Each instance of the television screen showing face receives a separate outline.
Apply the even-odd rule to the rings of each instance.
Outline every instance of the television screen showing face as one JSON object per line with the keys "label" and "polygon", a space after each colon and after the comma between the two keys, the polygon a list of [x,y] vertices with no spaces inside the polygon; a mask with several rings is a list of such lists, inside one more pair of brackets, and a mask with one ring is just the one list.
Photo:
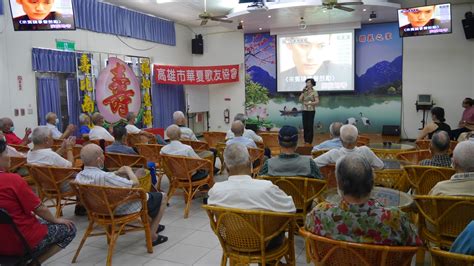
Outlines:
{"label": "television screen showing face", "polygon": [[75,30],[74,16],[73,13],[72,0],[10,0],[10,5],[13,21],[14,31],[30,31],[53,30]]}
{"label": "television screen showing face", "polygon": [[403,37],[422,36],[429,35],[446,34],[452,32],[451,13],[451,5],[448,3],[444,4],[432,5],[427,6],[408,8],[398,10],[399,28],[400,36]]}

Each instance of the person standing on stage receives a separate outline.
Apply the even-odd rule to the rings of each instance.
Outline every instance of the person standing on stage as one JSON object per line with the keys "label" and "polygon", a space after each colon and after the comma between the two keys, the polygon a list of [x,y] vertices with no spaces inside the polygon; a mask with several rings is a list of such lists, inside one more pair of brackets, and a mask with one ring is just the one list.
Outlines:
{"label": "person standing on stage", "polygon": [[305,81],[306,85],[302,93],[299,98],[299,101],[303,103],[303,110],[302,114],[304,135],[304,140],[305,144],[312,145],[313,139],[314,120],[316,107],[319,103],[319,96],[316,90],[312,89],[316,84],[314,79],[310,78]]}

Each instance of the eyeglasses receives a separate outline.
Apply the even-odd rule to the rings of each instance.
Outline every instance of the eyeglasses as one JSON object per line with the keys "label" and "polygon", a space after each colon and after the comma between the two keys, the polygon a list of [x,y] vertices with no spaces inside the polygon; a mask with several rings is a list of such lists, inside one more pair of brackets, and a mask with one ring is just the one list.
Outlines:
{"label": "eyeglasses", "polygon": [[37,4],[41,2],[44,4],[52,4],[54,0],[42,0],[44,1],[38,0],[27,0],[28,3],[33,4]]}

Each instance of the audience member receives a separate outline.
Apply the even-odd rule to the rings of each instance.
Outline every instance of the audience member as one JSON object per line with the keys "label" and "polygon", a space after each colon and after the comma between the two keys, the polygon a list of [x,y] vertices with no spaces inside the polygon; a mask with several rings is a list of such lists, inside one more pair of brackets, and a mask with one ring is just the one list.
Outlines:
{"label": "audience member", "polygon": [[463,101],[462,106],[464,109],[461,120],[460,121],[458,125],[459,129],[452,130],[451,134],[453,139],[457,140],[460,135],[461,134],[465,132],[469,132],[474,130],[474,106],[473,108],[474,100],[471,98],[465,98]]}
{"label": "audience member", "polygon": [[184,139],[188,140],[197,141],[197,139],[194,133],[190,128],[186,127],[186,118],[183,112],[179,111],[177,111],[173,113],[173,118],[174,122],[181,130],[181,138]]}
{"label": "audience member", "polygon": [[24,136],[22,140],[14,133],[15,129],[13,121],[9,118],[5,117],[0,119],[0,128],[4,135],[6,140],[9,145],[26,145],[30,143],[29,136],[31,133],[31,129],[26,127]]}
{"label": "audience member", "polygon": [[426,159],[420,162],[420,165],[425,166],[447,167],[451,167],[452,162],[449,154],[450,144],[450,139],[448,133],[444,131],[439,131],[434,133],[431,139],[430,150],[432,155],[432,159]]}
{"label": "audience member", "polygon": [[247,147],[253,148],[257,148],[255,142],[251,139],[243,136],[245,128],[244,124],[240,121],[238,120],[233,122],[231,126],[231,130],[234,135],[234,138],[227,140],[226,145],[229,145],[235,143],[240,143]]}
{"label": "audience member", "polygon": [[466,227],[458,236],[452,245],[450,249],[450,252],[473,256],[474,254],[474,221],[471,221]]}
{"label": "audience member", "polygon": [[79,117],[79,121],[80,125],[79,132],[82,138],[88,138],[90,131],[90,123],[91,123],[89,115],[82,113]]}
{"label": "audience member", "polygon": [[127,131],[125,127],[121,125],[118,125],[113,128],[113,136],[115,140],[111,145],[109,145],[105,148],[107,153],[119,153],[124,154],[137,155],[137,152],[131,147],[127,146],[124,142],[126,139],[127,135]]}
{"label": "audience member", "polygon": [[[34,146],[32,150],[28,152],[27,157],[27,162],[30,164],[39,165],[43,165],[67,168],[72,167],[75,161],[73,153],[73,148],[75,144],[75,137],[70,137],[66,140],[64,140],[62,145],[58,152],[52,151],[53,141],[52,133],[49,127],[45,126],[39,126],[34,129],[32,135],[32,139]],[[63,158],[59,153],[66,154],[67,159]]]}
{"label": "audience member", "polygon": [[342,143],[340,139],[340,128],[344,125],[340,122],[334,122],[330,124],[329,130],[331,139],[323,142],[318,145],[314,146],[312,151],[314,152],[320,150],[329,150],[333,149],[340,148],[342,147]]}
{"label": "audience member", "polygon": [[[23,153],[16,150],[15,148],[8,145],[6,147],[6,153],[8,157],[26,157],[26,154]],[[6,139],[3,133],[0,130],[0,140],[4,140],[6,144]]]}
{"label": "audience member", "polygon": [[336,165],[337,191],[342,198],[340,203],[335,203],[323,202],[317,205],[308,215],[306,221],[306,229],[318,235],[337,240],[361,243],[402,246],[411,245],[422,246],[422,242],[417,234],[416,228],[410,221],[406,214],[396,207],[385,207],[377,201],[372,199],[370,195],[374,185],[374,178],[371,164],[364,157],[359,154],[349,154],[339,159]]}
{"label": "audience member", "polygon": [[98,140],[103,139],[106,141],[114,142],[114,137],[110,134],[108,130],[107,130],[103,127],[104,123],[104,117],[99,113],[94,113],[92,117],[92,121],[94,125],[92,129],[90,130],[89,135],[89,139],[92,140]]}
{"label": "audience member", "polygon": [[[81,151],[81,158],[84,164],[84,170],[77,174],[76,179],[77,182],[83,184],[90,184],[104,186],[130,188],[139,186],[139,182],[137,177],[130,167],[124,166],[115,172],[107,172],[103,171],[105,156],[104,158],[103,150],[97,144],[87,144]],[[166,242],[168,239],[166,236],[158,235],[160,231],[164,230],[164,226],[160,226],[159,223],[165,211],[167,199],[166,200],[166,195],[160,192],[149,192],[147,195],[148,214],[152,220],[150,226],[153,246]],[[118,207],[115,211],[115,215],[124,215],[138,212],[143,207],[139,201],[126,203]],[[120,176],[122,175],[126,178]]]}
{"label": "audience member", "polygon": [[436,132],[439,131],[445,131],[449,134],[451,134],[451,129],[449,125],[445,123],[445,112],[443,108],[439,107],[435,107],[431,109],[431,112],[432,122],[427,124],[422,130],[419,135],[417,139],[418,140],[422,140],[426,138],[431,139],[432,135]]}
{"label": "audience member", "polygon": [[136,125],[135,127],[136,119],[136,114],[130,111],[127,115],[127,124],[125,127],[127,131],[128,134],[139,134],[143,137],[149,139],[156,139],[157,143],[162,145],[166,145],[167,144],[160,135],[156,135],[156,136],[151,133],[144,130],[139,129]]}
{"label": "audience member", "polygon": [[69,137],[76,129],[75,125],[69,124],[67,127],[64,133],[61,133],[57,127],[60,124],[56,114],[52,112],[48,112],[50,113],[47,113],[45,118],[46,120],[46,125],[51,131],[52,137],[55,139],[64,139]]}
{"label": "audience member", "polygon": [[344,156],[348,154],[354,153],[362,155],[369,163],[372,168],[378,169],[382,169],[384,165],[383,161],[375,155],[371,149],[365,146],[357,147],[358,130],[355,126],[351,125],[343,125],[340,130],[340,136],[343,147],[337,149],[333,149],[329,151],[314,159],[318,167],[322,167],[331,164],[335,164],[337,160]]}
{"label": "audience member", "polygon": [[[0,140],[0,205],[11,217],[33,252],[33,256],[38,257],[39,262],[42,263],[68,245],[74,238],[76,233],[76,229],[73,222],[69,220],[61,218],[56,218],[35,194],[28,185],[19,175],[5,172],[10,166],[10,160],[6,153],[6,144],[4,140]],[[6,226],[0,226],[0,233],[3,242],[0,246],[0,254],[7,256],[23,256],[25,251],[23,244],[16,235],[15,232]]]}
{"label": "audience member", "polygon": [[283,126],[279,132],[279,143],[281,150],[279,157],[274,157],[266,161],[265,162],[260,172],[260,175],[277,176],[298,176],[316,178],[321,178],[320,172],[314,161],[310,157],[298,155],[296,152],[298,141],[298,129],[292,126]]}
{"label": "audience member", "polygon": [[457,144],[456,148],[454,149],[453,156],[453,166],[456,172],[449,180],[442,181],[437,183],[432,189],[429,194],[432,195],[461,196],[474,196],[474,162],[473,158],[474,150],[474,142],[470,141],[465,141]]}
{"label": "audience member", "polygon": [[[253,130],[249,129],[244,129],[244,133],[243,134],[242,136],[248,138],[252,140],[256,143],[263,143],[263,141],[262,137],[256,134]],[[234,121],[241,121],[244,125],[244,127],[245,128],[247,118],[244,114],[240,113],[239,113],[234,117]],[[230,130],[227,132],[226,139],[227,140],[231,139],[235,137],[234,133]]]}

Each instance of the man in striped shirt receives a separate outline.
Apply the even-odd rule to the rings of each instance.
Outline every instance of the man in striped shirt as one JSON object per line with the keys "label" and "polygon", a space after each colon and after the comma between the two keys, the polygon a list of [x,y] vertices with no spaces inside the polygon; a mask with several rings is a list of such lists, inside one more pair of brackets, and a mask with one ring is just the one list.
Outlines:
{"label": "man in striped shirt", "polygon": [[[118,170],[114,172],[107,172],[103,171],[105,158],[102,149],[97,144],[90,144],[81,149],[81,159],[84,164],[84,170],[77,174],[76,178],[76,182],[83,184],[88,184],[104,186],[128,188],[137,187],[139,184],[138,178],[129,166],[123,166]],[[159,224],[166,207],[166,195],[160,192],[151,192],[147,194],[148,214],[152,220],[151,225],[151,230],[153,246],[166,242],[168,238],[166,236],[158,235],[158,233],[164,230],[164,226]],[[114,213],[117,215],[124,215],[139,212],[142,206],[140,201],[134,201],[118,206]],[[127,176],[125,178],[121,176]]]}

